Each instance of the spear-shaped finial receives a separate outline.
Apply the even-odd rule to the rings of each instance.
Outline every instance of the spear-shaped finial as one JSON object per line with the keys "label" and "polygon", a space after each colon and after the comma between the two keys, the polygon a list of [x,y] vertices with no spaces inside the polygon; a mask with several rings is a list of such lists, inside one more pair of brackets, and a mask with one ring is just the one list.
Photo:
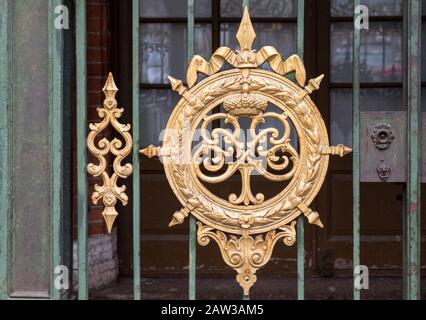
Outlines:
{"label": "spear-shaped finial", "polygon": [[244,12],[242,20],[238,31],[236,35],[239,44],[242,51],[246,50],[250,51],[252,47],[253,42],[256,37],[256,35],[250,19],[248,8],[247,5],[244,10]]}
{"label": "spear-shaped finial", "polygon": [[103,216],[107,227],[108,233],[111,234],[113,225],[118,215],[117,211],[116,211],[114,206],[106,206],[103,212],[102,213]]}
{"label": "spear-shaped finial", "polygon": [[110,72],[108,76],[107,80],[102,90],[107,98],[110,97],[115,98],[115,96],[118,91],[118,89],[115,83],[114,78],[111,72]]}

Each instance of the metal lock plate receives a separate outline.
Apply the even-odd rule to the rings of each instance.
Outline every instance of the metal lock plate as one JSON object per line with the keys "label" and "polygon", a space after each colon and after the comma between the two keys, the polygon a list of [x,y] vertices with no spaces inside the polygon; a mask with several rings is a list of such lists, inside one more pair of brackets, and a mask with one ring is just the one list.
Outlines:
{"label": "metal lock plate", "polygon": [[406,113],[403,111],[395,112],[361,112],[360,135],[361,148],[360,155],[361,182],[405,182],[406,178],[405,157],[406,159]]}

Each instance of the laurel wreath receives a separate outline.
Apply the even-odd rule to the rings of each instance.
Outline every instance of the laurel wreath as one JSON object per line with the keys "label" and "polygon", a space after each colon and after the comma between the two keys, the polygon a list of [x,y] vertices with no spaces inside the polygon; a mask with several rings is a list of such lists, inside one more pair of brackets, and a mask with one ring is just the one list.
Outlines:
{"label": "laurel wreath", "polygon": [[[261,226],[276,222],[294,210],[306,198],[313,187],[320,171],[319,166],[321,161],[319,125],[316,120],[310,107],[303,101],[297,101],[296,94],[277,81],[258,77],[251,77],[251,92],[268,94],[280,100],[290,109],[294,112],[301,124],[306,140],[306,146],[308,150],[305,164],[301,163],[302,167],[298,177],[293,177],[299,181],[291,191],[289,195],[271,207],[257,210],[253,215],[255,221],[253,226]],[[196,96],[198,103],[192,106],[187,105],[184,113],[180,114],[177,120],[177,131],[171,144],[177,146],[177,150],[172,156],[172,172],[178,189],[186,199],[192,211],[210,220],[228,226],[238,226],[240,213],[221,206],[212,202],[202,194],[196,191],[191,176],[189,164],[185,163],[183,157],[191,150],[183,150],[188,146],[187,141],[189,137],[192,120],[203,108],[215,99],[228,93],[241,90],[240,84],[237,76],[232,78],[226,78],[204,89]]]}

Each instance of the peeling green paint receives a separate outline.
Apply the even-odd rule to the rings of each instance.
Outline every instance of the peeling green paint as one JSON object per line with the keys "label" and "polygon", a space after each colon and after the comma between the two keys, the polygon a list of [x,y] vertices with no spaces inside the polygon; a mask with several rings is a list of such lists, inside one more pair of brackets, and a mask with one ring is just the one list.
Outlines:
{"label": "peeling green paint", "polygon": [[357,14],[355,13],[356,9],[360,4],[360,0],[354,0],[354,27],[353,50],[353,111],[352,115],[353,119],[353,152],[352,150],[353,158],[353,269],[353,276],[354,280],[353,293],[354,300],[360,300],[360,290],[355,285],[355,280],[358,276],[355,268],[360,265],[360,101],[359,97],[360,91],[360,81],[359,77],[360,71],[360,29],[355,27],[355,21]]}
{"label": "peeling green paint", "polygon": [[56,266],[63,265],[62,256],[62,238],[61,234],[62,214],[62,190],[63,192],[62,170],[63,152],[62,154],[63,132],[63,108],[62,104],[63,100],[63,65],[62,61],[63,55],[63,46],[62,30],[57,30],[54,25],[55,17],[55,7],[61,4],[63,0],[50,0],[48,8],[49,12],[48,16],[49,36],[49,118],[51,158],[51,213],[51,230],[52,234],[51,239],[52,252],[51,265],[51,297],[54,299],[60,299],[61,295],[61,291],[56,289],[54,285]]}
{"label": "peeling green paint", "polygon": [[[196,219],[191,215],[189,219],[189,283],[189,290],[188,294],[190,300],[196,300],[196,240]],[[194,0],[188,0],[187,3],[188,8],[187,17],[187,21],[188,43],[187,45],[188,49],[188,63],[190,62],[194,54],[194,34],[195,30],[194,23]]]}
{"label": "peeling green paint", "polygon": [[88,207],[87,200],[88,196],[87,189],[87,176],[86,172],[87,160],[86,156],[87,120],[86,109],[87,111],[87,94],[86,49],[86,0],[76,1],[76,66],[77,88],[77,200],[78,222],[78,298],[85,301],[88,297],[87,265],[87,251],[88,229],[87,211]]}
{"label": "peeling green paint", "polygon": [[403,272],[404,278],[404,298],[408,300],[415,300],[420,299],[420,266],[421,226],[420,222],[421,212],[420,204],[421,198],[420,178],[421,168],[421,148],[420,144],[421,138],[421,116],[420,99],[421,81],[420,77],[421,23],[422,19],[421,14],[421,0],[408,0],[404,3],[406,4],[404,21],[406,50],[405,56],[406,58],[406,74],[404,86],[408,109],[407,124],[407,179],[405,199],[406,210],[404,216],[404,268]]}
{"label": "peeling green paint", "polygon": [[139,121],[140,117],[139,112],[140,95],[139,88],[139,0],[132,0],[132,60],[133,65],[132,72],[132,82],[133,90],[132,94],[133,140],[133,152],[132,156],[133,164],[133,229],[133,269],[134,291],[134,300],[141,300],[141,274],[140,231],[140,196],[139,155]]}
{"label": "peeling green paint", "polygon": [[9,224],[9,213],[10,207],[9,202],[10,170],[10,151],[9,146],[10,142],[10,125],[9,127],[10,117],[9,111],[10,105],[9,82],[10,69],[9,56],[10,47],[9,34],[10,30],[9,7],[9,2],[6,0],[0,0],[0,43],[5,44],[0,46],[0,99],[2,102],[0,105],[0,114],[3,114],[0,118],[0,209],[0,298],[2,300],[7,299],[9,295],[9,291],[7,275],[7,269],[9,258],[8,250]]}
{"label": "peeling green paint", "polygon": [[[305,271],[304,269],[305,265],[305,253],[304,248],[305,244],[304,239],[304,217],[302,213],[297,220],[297,296],[298,300],[304,300]],[[304,0],[298,0],[297,5],[297,51],[299,56],[303,59],[304,53]]]}

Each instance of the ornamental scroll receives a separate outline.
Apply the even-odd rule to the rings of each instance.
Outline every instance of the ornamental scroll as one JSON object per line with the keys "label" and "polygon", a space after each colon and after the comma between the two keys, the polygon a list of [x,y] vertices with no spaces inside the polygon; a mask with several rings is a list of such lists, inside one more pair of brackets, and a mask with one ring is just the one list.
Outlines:
{"label": "ornamental scroll", "polygon": [[[95,177],[102,177],[102,185],[95,184],[91,199],[95,205],[102,198],[104,209],[102,213],[109,233],[111,233],[112,227],[118,214],[115,208],[118,199],[125,205],[128,203],[128,197],[125,192],[126,185],[118,186],[117,182],[119,178],[127,178],[132,174],[133,168],[129,163],[122,165],[122,161],[131,153],[132,147],[132,137],[130,133],[131,128],[130,124],[121,124],[118,119],[122,116],[124,109],[119,107],[115,97],[118,91],[118,89],[110,72],[102,92],[106,95],[102,107],[97,108],[98,115],[103,120],[98,123],[91,123],[89,126],[90,131],[87,139],[87,146],[90,153],[97,158],[99,164],[89,163],[87,167],[88,173]],[[100,135],[111,126],[121,138],[114,138],[111,142],[105,137],[100,137]],[[112,166],[113,173],[110,175],[107,169],[107,158],[110,153],[115,157]]]}
{"label": "ornamental scroll", "polygon": [[[306,72],[302,61],[296,54],[284,60],[273,47],[264,47],[258,51],[251,49],[256,36],[246,7],[236,36],[241,50],[236,51],[223,47],[216,50],[209,62],[198,56],[194,56],[187,71],[188,88],[179,80],[169,77],[173,90],[178,92],[182,97],[172,112],[165,131],[161,147],[149,146],[140,152],[150,157],[157,156],[161,157],[169,183],[184,208],[174,213],[169,226],[180,224],[191,213],[198,221],[197,237],[199,245],[206,246],[212,239],[217,243],[225,262],[237,271],[237,279],[246,296],[257,279],[255,272],[269,261],[275,244],[279,239],[289,246],[294,244],[296,239],[295,220],[302,213],[311,224],[323,227],[318,213],[309,207],[324,181],[328,166],[329,155],[345,155],[352,150],[342,145],[330,146],[326,127],[319,111],[309,96],[314,90],[318,90],[323,75],[306,82]],[[252,179],[255,175],[272,184],[276,183],[284,186],[280,192],[270,197],[252,189]],[[240,183],[240,189],[224,197],[213,192],[209,185],[222,183],[236,177]],[[209,76],[196,85],[198,72]],[[219,72],[225,62],[235,69]],[[296,83],[283,77],[294,72]],[[272,71],[259,69],[266,62]]]}

